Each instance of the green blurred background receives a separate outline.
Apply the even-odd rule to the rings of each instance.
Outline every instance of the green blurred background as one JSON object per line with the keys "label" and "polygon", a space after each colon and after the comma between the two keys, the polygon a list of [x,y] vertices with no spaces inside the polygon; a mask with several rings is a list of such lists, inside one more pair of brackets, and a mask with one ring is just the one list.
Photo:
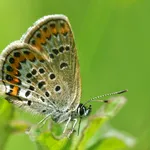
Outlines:
{"label": "green blurred background", "polygon": [[[150,150],[150,96],[149,92],[150,88],[150,37],[150,0],[74,0],[76,1],[66,0],[61,1],[59,0],[21,0],[23,1],[15,0],[0,0],[0,30],[1,36],[0,49],[1,51],[11,42],[19,39],[36,20],[46,15],[53,14],[63,14],[67,15],[71,23],[75,36],[76,44],[77,46],[81,72],[82,82],[82,101],[88,100],[91,97],[127,88],[129,92],[123,95],[127,96],[128,101],[124,108],[120,112],[111,122],[114,127],[120,130],[128,132],[137,138],[137,143],[135,150]],[[16,134],[9,137],[6,147],[6,150],[30,150],[34,149],[34,145],[30,141],[27,135],[23,134]],[[23,120],[31,121],[34,117],[17,110],[16,117]],[[94,110],[98,109],[101,104],[97,103],[93,103]]]}

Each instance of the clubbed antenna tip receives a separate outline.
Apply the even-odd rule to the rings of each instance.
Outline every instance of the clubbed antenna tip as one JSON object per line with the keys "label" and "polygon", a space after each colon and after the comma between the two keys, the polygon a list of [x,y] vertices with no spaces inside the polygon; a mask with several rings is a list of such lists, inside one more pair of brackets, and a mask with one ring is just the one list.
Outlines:
{"label": "clubbed antenna tip", "polygon": [[129,89],[125,89],[125,90],[120,91],[119,90],[117,94],[121,94],[129,91],[127,90]]}
{"label": "clubbed antenna tip", "polygon": [[91,99],[87,101],[86,101],[84,105],[90,102],[94,101],[101,102],[108,103],[111,101],[109,100],[97,100],[103,97],[110,96],[118,94],[120,94],[124,93],[128,91],[126,88],[125,90],[123,90],[115,92],[102,95],[94,97]]}

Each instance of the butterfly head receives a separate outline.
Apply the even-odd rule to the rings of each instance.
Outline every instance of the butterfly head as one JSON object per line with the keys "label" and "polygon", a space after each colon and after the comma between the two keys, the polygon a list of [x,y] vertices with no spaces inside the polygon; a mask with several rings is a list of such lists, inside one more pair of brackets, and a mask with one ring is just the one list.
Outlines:
{"label": "butterfly head", "polygon": [[88,116],[91,112],[92,108],[90,104],[88,107],[87,107],[81,103],[80,103],[77,109],[77,115],[81,118]]}

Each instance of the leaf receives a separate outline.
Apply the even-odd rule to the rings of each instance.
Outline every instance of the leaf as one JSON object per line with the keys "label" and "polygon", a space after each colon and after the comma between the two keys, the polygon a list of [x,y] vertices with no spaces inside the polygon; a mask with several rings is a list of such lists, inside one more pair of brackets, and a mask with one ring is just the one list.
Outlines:
{"label": "leaf", "polygon": [[126,144],[121,140],[115,137],[110,137],[112,138],[107,138],[103,140],[99,141],[100,142],[96,144],[92,147],[87,150],[93,150],[95,149],[98,150],[96,149],[101,150],[108,150],[109,149],[114,150],[127,148]]}
{"label": "leaf", "polygon": [[89,122],[87,126],[85,128],[82,134],[82,136],[78,144],[77,143],[77,148],[80,150],[86,149],[89,141],[97,131],[103,124],[103,122],[104,124],[106,120],[107,122],[107,118],[105,117],[101,118],[92,118]]}
{"label": "leaf", "polygon": [[12,106],[9,104],[7,103],[9,102],[4,101],[3,98],[0,97],[0,107],[1,105],[0,114],[0,119],[1,117],[0,122],[0,135],[1,133],[0,140],[0,148],[1,150],[5,148],[4,147],[8,138],[11,133],[11,131],[10,122],[13,117],[14,110]]}
{"label": "leaf", "polygon": [[63,147],[67,144],[68,140],[67,138],[62,138],[64,139],[59,140],[55,138],[54,137],[50,132],[44,132],[46,133],[42,133],[37,139],[37,140],[41,147],[43,147],[43,148],[39,150],[45,150],[46,148],[51,150],[55,150],[59,148],[60,150],[64,148]]}
{"label": "leaf", "polygon": [[107,130],[105,134],[104,132],[103,135],[99,141],[89,148],[87,149],[90,150],[97,149],[101,150],[105,150],[105,149],[107,150],[111,148],[111,150],[122,149],[126,148],[130,148],[134,147],[134,146],[136,142],[135,138],[128,134],[123,132],[118,131],[109,126],[108,128],[107,126]]}

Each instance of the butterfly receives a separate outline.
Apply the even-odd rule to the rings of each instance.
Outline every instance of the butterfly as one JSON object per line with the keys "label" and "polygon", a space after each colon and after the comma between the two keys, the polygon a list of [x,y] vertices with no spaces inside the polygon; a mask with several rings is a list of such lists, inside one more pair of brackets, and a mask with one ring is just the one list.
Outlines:
{"label": "butterfly", "polygon": [[[73,132],[76,125],[78,121],[78,118],[82,118],[88,116],[92,109],[90,104],[87,108],[84,104],[80,104],[81,92],[81,82],[79,65],[74,37],[69,21],[67,17],[63,15],[48,15],[40,19],[31,27],[28,30],[22,37],[19,41],[16,41],[7,46],[3,51],[1,55],[0,64],[0,86],[1,90],[5,95],[5,99],[9,102],[15,105],[24,110],[31,112],[35,114],[41,114],[45,116],[41,122],[50,118],[57,123],[61,123],[66,122],[66,124],[63,132],[64,134],[70,122],[74,122],[73,123],[72,129],[69,135]],[[101,97],[97,97],[90,100],[87,103],[95,99]],[[119,94],[125,91],[121,91],[114,94]]]}

